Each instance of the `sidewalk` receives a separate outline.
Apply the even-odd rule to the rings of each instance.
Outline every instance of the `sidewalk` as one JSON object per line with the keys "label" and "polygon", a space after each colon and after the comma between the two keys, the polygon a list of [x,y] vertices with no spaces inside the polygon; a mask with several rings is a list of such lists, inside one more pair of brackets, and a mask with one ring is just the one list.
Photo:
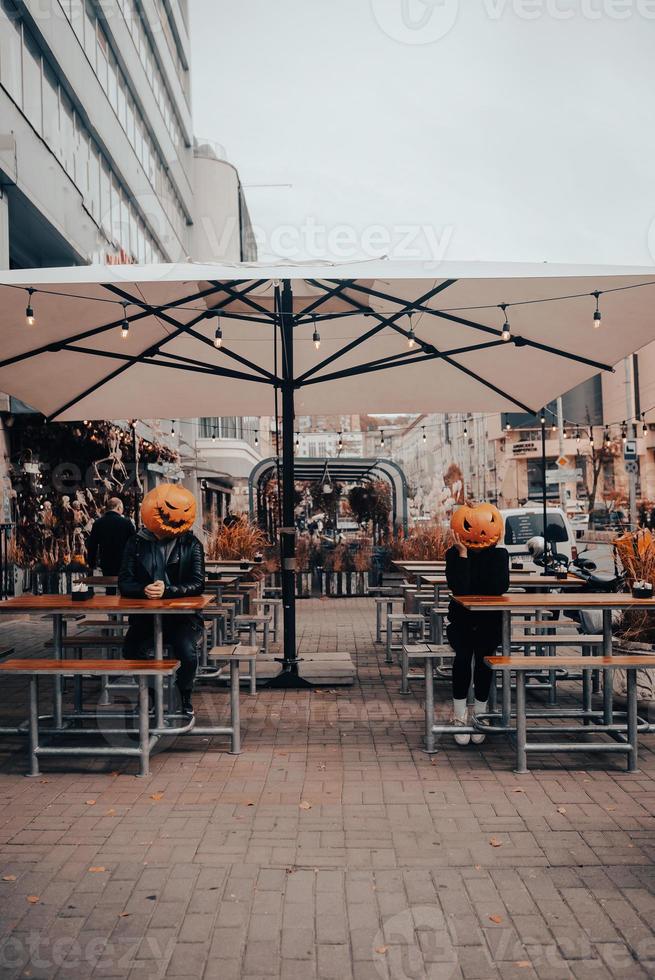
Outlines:
{"label": "sidewalk", "polygon": [[[299,602],[300,651],[351,650],[359,677],[354,688],[243,695],[243,753],[228,756],[223,739],[180,739],[167,751],[153,756],[151,779],[135,779],[133,762],[48,759],[43,777],[27,780],[24,741],[0,740],[0,977],[149,978],[328,980],[534,978],[643,978],[655,975],[654,812],[655,796],[653,737],[642,739],[639,775],[625,774],[621,760],[608,755],[537,758],[529,776],[513,775],[514,752],[504,739],[462,749],[447,740],[432,759],[422,752],[423,718],[419,683],[410,697],[399,696],[399,669],[384,666],[384,648],[373,644],[375,611],[369,599]],[[3,625],[0,639],[36,650],[48,633],[47,623]],[[207,689],[194,698],[200,716],[227,696]],[[22,712],[21,695],[5,690],[5,702]]]}

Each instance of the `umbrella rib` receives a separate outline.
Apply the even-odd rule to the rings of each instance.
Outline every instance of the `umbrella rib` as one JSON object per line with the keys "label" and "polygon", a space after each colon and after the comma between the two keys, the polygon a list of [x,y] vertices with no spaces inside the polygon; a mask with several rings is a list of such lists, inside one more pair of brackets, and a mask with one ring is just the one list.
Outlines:
{"label": "umbrella rib", "polygon": [[[166,313],[163,308],[156,308],[156,315],[169,324],[179,329],[171,335],[163,340],[160,347],[179,336],[180,330],[207,346],[215,350],[213,342],[202,334],[192,328],[198,323],[206,319],[233,300],[228,297],[220,306],[214,307],[211,311],[203,312],[184,325]],[[239,354],[223,346],[222,353],[267,378],[270,383],[275,383],[275,377],[265,369]],[[113,285],[105,287],[129,300],[133,305],[143,307],[149,305],[143,300],[134,299],[126,292]],[[253,289],[262,284],[266,280],[258,280],[247,288]],[[216,292],[213,288],[210,292]]]}
{"label": "umbrella rib", "polygon": [[[317,378],[311,378],[303,383],[303,386],[320,384],[320,383],[388,369],[411,365],[441,358],[445,355],[439,352],[421,354],[418,350],[413,356],[403,353],[353,367],[330,373]],[[402,357],[405,361],[399,361]]]}
{"label": "umbrella rib", "polygon": [[[223,376],[265,384],[267,383],[264,378],[254,377],[245,373],[200,362],[193,359],[161,351],[151,350],[143,352],[143,358],[139,363],[151,366],[171,368],[182,370],[191,370],[197,373],[203,373],[214,376]],[[131,362],[132,356],[111,351],[105,351],[92,348],[86,348],[70,344],[63,344],[60,348],[76,353],[81,353],[99,357]],[[164,361],[154,360],[155,354],[181,363],[168,363]]]}
{"label": "umbrella rib", "polygon": [[341,282],[324,295],[318,297],[311,303],[297,313],[294,319],[297,323],[302,317],[307,315],[324,304],[329,299],[335,296],[339,296],[343,289],[347,287],[351,280]]}
{"label": "umbrella rib", "polygon": [[446,354],[442,354],[443,359],[450,365],[496,393],[509,400],[529,414],[533,415],[537,414],[535,410],[521,402],[489,381],[454,360]]}
{"label": "umbrella rib", "polygon": [[[307,371],[297,379],[299,384],[315,375],[326,366],[363,344],[367,340],[374,336],[387,326],[407,335],[402,329],[397,327],[394,322],[409,311],[415,308],[415,304],[408,304],[401,310],[396,312],[389,317],[385,317],[365,306],[349,296],[341,296],[344,300],[356,310],[375,317],[380,323],[349,343]],[[429,291],[419,298],[419,303],[444,289],[456,280],[448,280]],[[319,280],[307,280],[310,284],[329,292],[328,288]]]}
{"label": "umbrella rib", "polygon": [[[218,281],[210,280],[217,289],[227,293],[231,301],[237,300],[242,300],[247,305],[256,311],[265,314],[271,321],[272,317],[270,311],[246,296],[244,291],[235,290],[227,284],[223,285]],[[259,280],[258,285],[264,284],[267,280]]]}

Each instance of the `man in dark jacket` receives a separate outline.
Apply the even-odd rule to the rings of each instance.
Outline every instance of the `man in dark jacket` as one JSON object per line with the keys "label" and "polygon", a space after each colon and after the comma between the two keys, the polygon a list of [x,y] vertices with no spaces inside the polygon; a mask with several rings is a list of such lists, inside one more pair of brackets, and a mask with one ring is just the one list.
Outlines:
{"label": "man in dark jacket", "polygon": [[[184,530],[178,534],[164,534],[160,531],[154,532],[144,527],[127,543],[119,575],[119,593],[125,597],[153,599],[190,597],[201,595],[205,587],[204,551],[201,542],[190,530]],[[175,680],[181,697],[183,714],[193,716],[191,696],[198,660],[198,645],[203,631],[203,620],[199,615],[177,613],[162,617],[164,643],[170,646],[173,658],[181,663]],[[130,617],[130,626],[125,638],[123,652],[126,658],[145,659],[153,647],[153,625],[150,616],[139,614]]]}
{"label": "man in dark jacket", "polygon": [[133,522],[123,516],[124,510],[122,501],[117,497],[112,497],[107,502],[105,514],[94,522],[87,544],[87,560],[89,568],[94,569],[99,565],[104,576],[117,576],[119,572],[124,548],[127,542],[135,533]]}

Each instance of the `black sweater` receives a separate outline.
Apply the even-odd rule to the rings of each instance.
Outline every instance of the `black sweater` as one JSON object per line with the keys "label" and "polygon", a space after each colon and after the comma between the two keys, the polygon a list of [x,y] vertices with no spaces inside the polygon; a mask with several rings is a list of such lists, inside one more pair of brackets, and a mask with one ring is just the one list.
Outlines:
{"label": "black sweater", "polygon": [[[446,554],[446,576],[449,587],[453,595],[464,595],[495,596],[504,594],[509,589],[509,555],[506,549],[497,547],[488,548],[477,552],[469,551],[467,559],[460,557],[456,547],[451,547]],[[500,636],[501,613],[476,613],[468,611],[457,603],[451,600],[449,608],[449,620],[451,625],[457,628],[469,629],[472,625],[483,626],[489,630],[490,639]]]}

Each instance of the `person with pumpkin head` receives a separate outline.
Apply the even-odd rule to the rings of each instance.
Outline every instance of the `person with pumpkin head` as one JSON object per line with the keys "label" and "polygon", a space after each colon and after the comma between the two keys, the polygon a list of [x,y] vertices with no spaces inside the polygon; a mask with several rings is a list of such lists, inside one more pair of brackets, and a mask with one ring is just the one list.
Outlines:
{"label": "person with pumpkin head", "polygon": [[[145,495],[141,507],[142,527],[128,542],[125,548],[118,581],[120,595],[147,599],[176,598],[202,595],[205,587],[204,551],[202,544],[192,531],[196,515],[196,502],[190,491],[179,485],[161,484]],[[183,714],[193,716],[191,695],[198,662],[198,645],[202,636],[203,620],[198,614],[176,614],[162,617],[164,642],[171,647],[173,657],[181,662],[175,680],[181,697]],[[153,627],[149,617],[140,614],[131,617],[123,648],[124,656],[129,659],[145,659],[153,648]]]}
{"label": "person with pumpkin head", "polygon": [[[506,548],[498,547],[503,535],[503,521],[500,512],[491,504],[483,503],[476,506],[463,505],[452,514],[451,523],[454,545],[446,552],[446,579],[453,595],[502,595],[509,588],[509,556]],[[457,726],[468,726],[467,698],[473,673],[475,704],[472,712],[477,715],[486,711],[493,671],[484,663],[484,658],[493,655],[501,640],[501,614],[494,612],[483,613],[469,611],[451,599],[448,615],[447,637],[455,652],[452,675],[453,695],[453,723]],[[485,737],[483,733],[470,734],[463,732],[455,735],[456,744],[462,745],[483,743]]]}

